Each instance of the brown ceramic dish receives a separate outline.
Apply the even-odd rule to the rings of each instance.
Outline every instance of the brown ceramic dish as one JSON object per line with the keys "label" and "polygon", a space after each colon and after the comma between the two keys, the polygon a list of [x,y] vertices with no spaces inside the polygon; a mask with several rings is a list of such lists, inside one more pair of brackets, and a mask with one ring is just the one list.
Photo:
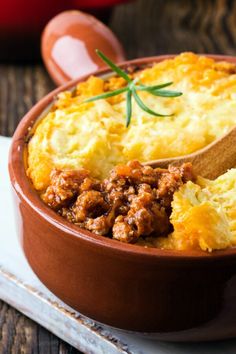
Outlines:
{"label": "brown ceramic dish", "polygon": [[[43,203],[26,176],[24,162],[24,153],[28,131],[42,113],[50,104],[57,93],[73,87],[80,79],[72,82],[54,91],[41,100],[24,118],[19,125],[14,135],[10,155],[10,175],[15,197],[15,204],[18,215],[18,225],[19,235],[24,252],[33,270],[45,285],[62,300],[83,314],[100,322],[119,328],[139,332],[152,334],[157,338],[165,340],[212,340],[232,337],[236,335],[236,249],[230,249],[208,253],[194,251],[190,252],[153,249],[127,244],[96,235],[81,229],[63,219]],[[163,56],[135,60],[125,63],[141,65],[163,60],[169,56]],[[222,59],[236,63],[236,58],[217,56],[212,56],[216,59]],[[109,72],[104,70],[95,74],[100,75]]]}

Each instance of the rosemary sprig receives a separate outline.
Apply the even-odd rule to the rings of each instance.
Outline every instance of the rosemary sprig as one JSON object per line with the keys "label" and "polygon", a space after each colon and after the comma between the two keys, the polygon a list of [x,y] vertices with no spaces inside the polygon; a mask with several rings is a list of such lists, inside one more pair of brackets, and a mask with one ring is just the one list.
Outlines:
{"label": "rosemary sprig", "polygon": [[83,102],[92,102],[100,99],[104,99],[118,95],[126,92],[126,128],[130,125],[132,114],[132,96],[140,108],[144,111],[152,115],[159,117],[165,117],[174,115],[172,114],[161,114],[154,111],[145,105],[136,91],[145,91],[155,96],[172,98],[177,97],[182,95],[182,92],[167,90],[162,90],[165,88],[173,84],[173,82],[169,82],[158,85],[151,86],[147,86],[139,82],[137,78],[133,80],[129,77],[127,73],[116,65],[100,51],[96,50],[97,55],[116,73],[121,77],[127,82],[127,86],[119,89],[91,97]]}
{"label": "rosemary sprig", "polygon": [[129,89],[126,94],[126,104],[127,102],[126,107],[126,127],[128,127],[130,123],[132,114],[132,93]]}
{"label": "rosemary sprig", "polygon": [[135,89],[133,89],[132,92],[134,98],[136,102],[142,110],[152,115],[160,117],[170,116],[171,115],[166,115],[160,114],[152,110],[143,103],[143,102],[138,95]]}
{"label": "rosemary sprig", "polygon": [[123,88],[119,89],[112,91],[111,91],[98,95],[97,95],[85,100],[84,102],[92,102],[96,100],[108,98],[125,92],[128,91],[128,87]]}

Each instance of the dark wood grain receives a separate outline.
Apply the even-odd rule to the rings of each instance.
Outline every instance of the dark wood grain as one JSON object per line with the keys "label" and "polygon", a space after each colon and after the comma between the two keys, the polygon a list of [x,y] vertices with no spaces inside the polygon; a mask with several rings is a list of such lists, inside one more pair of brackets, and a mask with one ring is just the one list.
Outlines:
{"label": "dark wood grain", "polygon": [[[110,26],[124,45],[128,58],[169,53],[178,53],[182,51],[194,51],[200,53],[222,53],[236,56],[236,0],[138,0],[116,7],[110,20]],[[14,66],[0,64],[0,134],[8,136],[12,135],[17,124],[22,117],[30,108],[33,104],[51,90],[54,86],[47,74],[41,65]],[[37,354],[59,354],[78,353],[77,351],[57,338],[41,327],[4,303],[0,301],[0,354],[14,353]]]}
{"label": "dark wood grain", "polygon": [[111,27],[125,46],[129,58],[160,54],[174,53],[178,53],[182,51],[194,51],[200,53],[220,53],[236,55],[236,2],[233,0],[141,0],[120,6],[114,11],[111,23]]}
{"label": "dark wood grain", "polygon": [[36,102],[52,89],[54,86],[52,82],[41,65],[29,66],[24,66],[0,65],[0,133],[3,135],[10,136],[14,133],[15,128],[19,121],[23,116],[32,106]]}

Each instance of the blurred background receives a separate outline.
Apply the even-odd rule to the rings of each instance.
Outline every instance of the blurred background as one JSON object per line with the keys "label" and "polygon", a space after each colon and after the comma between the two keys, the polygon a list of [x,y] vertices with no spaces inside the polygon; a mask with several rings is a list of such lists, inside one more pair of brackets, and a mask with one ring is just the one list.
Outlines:
{"label": "blurred background", "polygon": [[40,59],[39,42],[40,34],[48,21],[59,12],[70,9],[79,9],[91,13],[108,24],[124,45],[128,58],[140,56],[191,50],[197,52],[221,53],[234,55],[236,51],[236,33],[235,29],[236,21],[236,2],[232,0],[132,0],[46,0],[0,0],[1,9],[0,14],[0,61],[31,61]]}
{"label": "blurred background", "polygon": [[109,20],[113,7],[118,4],[127,2],[127,0],[47,0],[10,0],[8,1],[0,0],[0,46],[1,44],[0,57],[1,61],[15,61],[27,62],[40,60],[40,36],[44,27],[51,18],[61,12],[66,10],[77,9],[87,12],[94,15],[106,23]]}

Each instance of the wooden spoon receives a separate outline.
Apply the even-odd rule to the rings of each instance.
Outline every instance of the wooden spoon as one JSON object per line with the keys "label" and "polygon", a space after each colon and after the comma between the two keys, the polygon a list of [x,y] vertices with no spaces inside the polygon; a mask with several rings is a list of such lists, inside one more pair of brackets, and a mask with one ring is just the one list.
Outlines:
{"label": "wooden spoon", "polygon": [[224,173],[229,169],[236,166],[236,127],[230,131],[222,137],[216,140],[202,149],[198,151],[188,155],[173,158],[154,160],[144,164],[154,167],[160,167],[165,168],[169,165],[173,165],[178,166],[186,162],[191,162],[194,168],[194,172],[198,175],[200,175],[205,178],[214,179]]}

